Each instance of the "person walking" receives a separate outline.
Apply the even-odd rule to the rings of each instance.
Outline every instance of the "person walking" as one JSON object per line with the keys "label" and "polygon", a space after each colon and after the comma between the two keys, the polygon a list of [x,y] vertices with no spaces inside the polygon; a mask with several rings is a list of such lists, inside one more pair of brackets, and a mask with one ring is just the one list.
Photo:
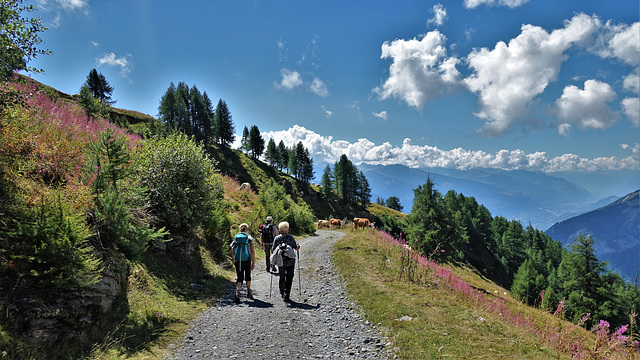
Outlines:
{"label": "person walking", "polygon": [[290,297],[292,284],[294,276],[295,262],[295,250],[299,250],[300,246],[296,242],[293,236],[289,234],[289,222],[280,222],[278,226],[280,234],[274,240],[272,251],[278,249],[282,255],[282,266],[279,266],[279,288],[281,296],[285,302],[291,302]]}
{"label": "person walking", "polygon": [[255,264],[255,256],[253,238],[248,233],[248,224],[242,223],[239,227],[239,232],[234,238],[230,245],[230,253],[235,265],[237,275],[234,302],[239,303],[240,299],[239,298],[241,286],[244,280],[246,281],[247,289],[247,298],[252,299],[253,297],[251,287],[251,272],[254,268]]}
{"label": "person walking", "polygon": [[265,253],[266,265],[266,272],[277,272],[273,263],[272,265],[270,259],[270,255],[272,248],[274,239],[279,233],[278,229],[273,223],[273,216],[267,216],[265,225],[261,226],[261,246]]}

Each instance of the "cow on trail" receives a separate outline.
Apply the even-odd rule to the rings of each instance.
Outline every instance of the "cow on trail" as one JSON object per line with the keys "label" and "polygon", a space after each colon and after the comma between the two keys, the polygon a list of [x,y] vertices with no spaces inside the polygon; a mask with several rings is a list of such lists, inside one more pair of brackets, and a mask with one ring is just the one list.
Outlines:
{"label": "cow on trail", "polygon": [[319,229],[323,227],[330,228],[330,222],[327,220],[319,220],[317,225],[317,229]]}
{"label": "cow on trail", "polygon": [[356,230],[357,229],[360,227],[364,229],[365,228],[370,227],[370,220],[366,218],[355,218],[354,217],[353,222]]}
{"label": "cow on trail", "polygon": [[340,228],[342,224],[342,221],[339,219],[330,219],[331,227],[334,228]]}

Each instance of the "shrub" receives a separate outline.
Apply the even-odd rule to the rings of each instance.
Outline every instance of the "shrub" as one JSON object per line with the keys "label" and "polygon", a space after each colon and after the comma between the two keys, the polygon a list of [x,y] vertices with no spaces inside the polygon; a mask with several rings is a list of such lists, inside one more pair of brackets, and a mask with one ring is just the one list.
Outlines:
{"label": "shrub", "polygon": [[314,233],[314,228],[313,215],[306,204],[300,205],[294,202],[288,194],[286,194],[284,188],[271,179],[269,183],[261,187],[259,194],[259,201],[266,213],[272,216],[279,221],[288,221],[290,225],[290,233]]}
{"label": "shrub", "polygon": [[99,134],[98,141],[90,143],[91,154],[89,167],[92,171],[91,185],[94,195],[93,215],[98,237],[103,244],[108,246],[114,244],[124,251],[130,259],[140,257],[149,242],[165,235],[164,228],[157,230],[153,229],[151,225],[152,220],[145,208],[148,199],[144,190],[135,186],[131,180],[130,154],[127,138],[123,136],[115,136],[114,131],[109,129]]}
{"label": "shrub", "polygon": [[7,218],[7,227],[0,230],[8,242],[1,250],[9,269],[19,274],[27,274],[39,278],[43,284],[63,287],[84,286],[97,280],[99,273],[99,261],[92,255],[88,240],[91,233],[85,222],[84,212],[74,208],[74,203],[87,194],[80,191],[75,194],[64,189],[56,189],[38,194],[33,207],[21,206]]}
{"label": "shrub", "polygon": [[223,194],[223,189],[220,175],[216,173],[213,161],[206,154],[202,145],[198,144],[183,134],[177,133],[164,138],[155,138],[145,141],[144,145],[134,153],[134,167],[140,184],[147,189],[152,213],[164,224],[172,229],[184,231],[191,230],[198,227],[204,227],[215,233],[224,220],[218,217],[223,213],[219,211]]}

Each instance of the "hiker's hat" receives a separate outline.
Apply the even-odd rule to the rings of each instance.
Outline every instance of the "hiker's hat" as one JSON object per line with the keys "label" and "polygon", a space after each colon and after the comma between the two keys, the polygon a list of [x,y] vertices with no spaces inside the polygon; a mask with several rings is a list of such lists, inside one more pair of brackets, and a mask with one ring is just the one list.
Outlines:
{"label": "hiker's hat", "polygon": [[267,216],[266,220],[269,221],[273,221],[273,217],[271,216]]}

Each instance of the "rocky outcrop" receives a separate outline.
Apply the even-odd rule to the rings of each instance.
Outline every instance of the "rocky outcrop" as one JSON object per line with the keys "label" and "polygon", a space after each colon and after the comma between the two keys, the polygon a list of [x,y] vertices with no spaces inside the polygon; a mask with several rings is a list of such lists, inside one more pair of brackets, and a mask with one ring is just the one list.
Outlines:
{"label": "rocky outcrop", "polygon": [[86,287],[70,290],[59,290],[43,289],[37,278],[10,274],[4,274],[0,279],[0,299],[11,315],[11,322],[14,328],[34,343],[50,343],[71,339],[98,322],[100,318],[112,308],[115,301],[126,289],[129,268],[125,258],[122,254],[115,252],[103,252],[102,257],[103,270],[98,282]]}

